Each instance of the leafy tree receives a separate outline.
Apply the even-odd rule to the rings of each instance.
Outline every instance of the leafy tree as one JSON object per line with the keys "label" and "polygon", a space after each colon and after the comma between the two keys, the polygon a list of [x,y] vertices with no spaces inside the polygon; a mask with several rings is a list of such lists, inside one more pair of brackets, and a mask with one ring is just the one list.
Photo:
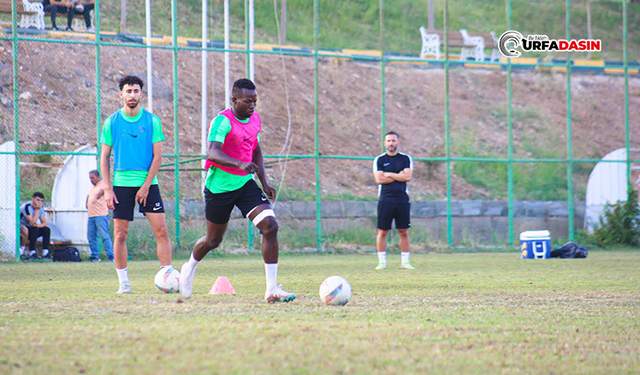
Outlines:
{"label": "leafy tree", "polygon": [[636,246],[640,245],[640,210],[638,207],[638,193],[633,189],[633,185],[629,183],[627,202],[619,201],[614,204],[607,204],[603,215],[600,219],[599,227],[594,232],[594,237],[599,246],[607,246],[617,244]]}

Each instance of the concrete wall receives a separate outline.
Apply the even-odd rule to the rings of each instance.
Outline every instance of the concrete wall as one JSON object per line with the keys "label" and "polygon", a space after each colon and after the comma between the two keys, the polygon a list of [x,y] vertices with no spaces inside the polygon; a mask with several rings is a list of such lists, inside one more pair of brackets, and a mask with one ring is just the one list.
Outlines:
{"label": "concrete wall", "polygon": [[[483,243],[503,243],[507,241],[508,233],[508,205],[506,201],[481,201],[451,201],[451,208],[453,237],[458,241],[477,241]],[[516,201],[514,205],[514,231],[516,235],[523,231],[547,229],[551,231],[553,237],[568,237],[568,203],[564,201]],[[351,226],[376,228],[377,202],[367,201],[345,201],[341,202],[322,202],[321,211],[323,222],[323,230],[331,232]],[[431,239],[446,240],[447,212],[447,201],[442,201],[411,202],[412,228],[427,230]],[[294,220],[297,228],[315,228],[316,206],[314,201],[277,202],[275,209],[277,217],[283,222]],[[204,217],[204,205],[202,201],[181,201],[182,218],[187,219],[198,219]],[[574,202],[574,229],[579,230],[584,228],[585,202]],[[242,220],[239,212],[236,208],[231,217],[235,220]],[[165,205],[171,213],[174,203],[166,200]]]}

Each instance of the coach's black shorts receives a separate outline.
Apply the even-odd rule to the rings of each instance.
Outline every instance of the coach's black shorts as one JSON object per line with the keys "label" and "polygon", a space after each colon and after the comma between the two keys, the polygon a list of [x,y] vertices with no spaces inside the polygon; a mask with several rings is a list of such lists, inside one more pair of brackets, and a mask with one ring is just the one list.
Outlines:
{"label": "coach's black shorts", "polygon": [[396,229],[405,229],[410,227],[410,202],[394,202],[378,201],[378,221],[377,228],[383,230],[390,230],[392,226],[392,221],[395,220]]}
{"label": "coach's black shorts", "polygon": [[[115,195],[118,201],[113,212],[114,219],[122,219],[130,221],[133,221],[135,204],[135,197],[140,187],[128,187],[114,186],[113,189]],[[164,213],[164,205],[160,194],[158,185],[150,185],[145,207],[139,204],[139,212],[144,213],[148,212],[153,213]]]}
{"label": "coach's black shorts", "polygon": [[254,180],[250,180],[239,189],[229,192],[213,194],[205,187],[204,191],[205,203],[205,211],[206,219],[211,222],[217,224],[224,224],[228,222],[234,206],[238,207],[245,218],[251,210],[260,205],[266,204],[270,204],[263,192],[257,185]]}

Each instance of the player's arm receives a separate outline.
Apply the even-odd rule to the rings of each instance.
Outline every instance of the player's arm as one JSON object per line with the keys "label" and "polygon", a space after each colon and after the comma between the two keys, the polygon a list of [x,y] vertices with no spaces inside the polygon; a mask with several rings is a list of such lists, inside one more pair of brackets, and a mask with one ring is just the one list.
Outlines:
{"label": "player's arm", "polygon": [[240,160],[230,157],[222,150],[223,146],[223,143],[215,141],[208,142],[207,158],[217,164],[221,166],[242,169],[241,166],[243,164]]}
{"label": "player's arm", "polygon": [[[41,223],[37,226],[41,228],[47,227],[47,219],[46,215],[43,215],[40,219]],[[44,210],[44,207],[41,207],[41,210]]]}
{"label": "player's arm", "polygon": [[385,177],[385,173],[383,170],[384,165],[383,164],[383,160],[381,160],[379,156],[374,159],[373,166],[373,170],[374,178],[377,184],[388,184],[394,181],[394,180],[388,177]]}
{"label": "player's arm", "polygon": [[390,177],[386,176],[387,172],[381,171],[375,171],[374,174],[374,178],[377,184],[388,184],[394,181],[394,179]]}
{"label": "player's arm", "polygon": [[259,142],[258,143],[256,148],[254,151],[252,158],[253,163],[257,165],[258,169],[257,174],[259,178],[264,191],[268,198],[275,199],[276,190],[267,183],[266,176],[266,172],[264,167],[264,163],[263,156]]}
{"label": "player's arm", "polygon": [[147,176],[143,184],[148,189],[159,170],[162,162],[163,142],[157,142],[153,144],[153,159]]}
{"label": "player's arm", "polygon": [[141,204],[142,206],[146,206],[146,200],[148,196],[149,189],[152,183],[160,168],[162,160],[163,143],[164,142],[161,141],[153,143],[153,158],[146,178],[143,184],[138,190],[136,194],[135,200]]}
{"label": "player's arm", "polygon": [[[30,215],[27,215],[25,214],[25,218],[27,222],[30,226],[35,227],[37,224],[34,219],[36,213],[34,208],[34,214]],[[28,210],[25,211],[27,211],[26,213],[28,213]]]}
{"label": "player's arm", "polygon": [[152,146],[153,158],[146,177],[142,185],[138,190],[135,197],[135,201],[139,202],[142,206],[146,206],[146,200],[148,196],[149,189],[159,170],[162,162],[163,143],[166,139],[163,134],[161,122],[157,116],[153,115],[152,120]]}
{"label": "player's arm", "polygon": [[229,121],[224,115],[217,115],[214,119],[210,127],[208,141],[207,158],[220,166],[230,167],[240,169],[248,173],[254,173],[258,171],[257,165],[253,162],[247,163],[242,162],[234,158],[228,156],[222,149],[226,137],[231,130],[231,126]]}
{"label": "player's arm", "polygon": [[109,209],[115,209],[115,203],[119,203],[113,191],[111,177],[110,168],[110,164],[111,146],[103,143],[101,148],[100,165],[104,183],[105,198]]}
{"label": "player's arm", "polygon": [[409,168],[405,168],[405,169],[398,173],[384,172],[384,176],[392,179],[393,180],[401,182],[407,182],[411,180],[412,174],[412,169]]}

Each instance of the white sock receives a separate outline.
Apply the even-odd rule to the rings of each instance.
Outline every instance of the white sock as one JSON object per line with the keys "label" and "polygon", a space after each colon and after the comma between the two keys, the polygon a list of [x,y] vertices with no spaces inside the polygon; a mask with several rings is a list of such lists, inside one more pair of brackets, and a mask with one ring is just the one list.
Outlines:
{"label": "white sock", "polygon": [[20,246],[20,255],[23,255],[25,251],[26,247],[27,246]]}
{"label": "white sock", "polygon": [[117,269],[116,267],[117,276],[118,274],[119,283],[121,284],[124,282],[129,282],[128,273],[128,267],[124,269]]}
{"label": "white sock", "polygon": [[193,253],[192,253],[188,262],[189,266],[195,269],[197,265],[198,265],[200,261],[195,259]]}
{"label": "white sock", "polygon": [[189,273],[193,273],[195,270],[200,261],[196,260],[194,257],[193,253],[191,253],[190,260],[189,258],[188,262],[183,265],[183,269],[185,269]]}
{"label": "white sock", "polygon": [[273,264],[269,264],[265,263],[266,286],[266,291],[270,291],[276,287],[277,285],[277,273],[278,265],[277,263]]}
{"label": "white sock", "polygon": [[36,250],[30,250],[29,256],[30,255],[31,256],[36,254]]}
{"label": "white sock", "polygon": [[386,263],[386,251],[382,251],[384,252],[377,252],[379,263]]}
{"label": "white sock", "polygon": [[42,254],[43,257],[46,257],[49,253],[49,249],[43,249]]}
{"label": "white sock", "polygon": [[161,266],[161,269],[166,268],[173,268],[172,264],[167,265]]}
{"label": "white sock", "polygon": [[402,264],[409,263],[410,252],[401,252],[401,260]]}

